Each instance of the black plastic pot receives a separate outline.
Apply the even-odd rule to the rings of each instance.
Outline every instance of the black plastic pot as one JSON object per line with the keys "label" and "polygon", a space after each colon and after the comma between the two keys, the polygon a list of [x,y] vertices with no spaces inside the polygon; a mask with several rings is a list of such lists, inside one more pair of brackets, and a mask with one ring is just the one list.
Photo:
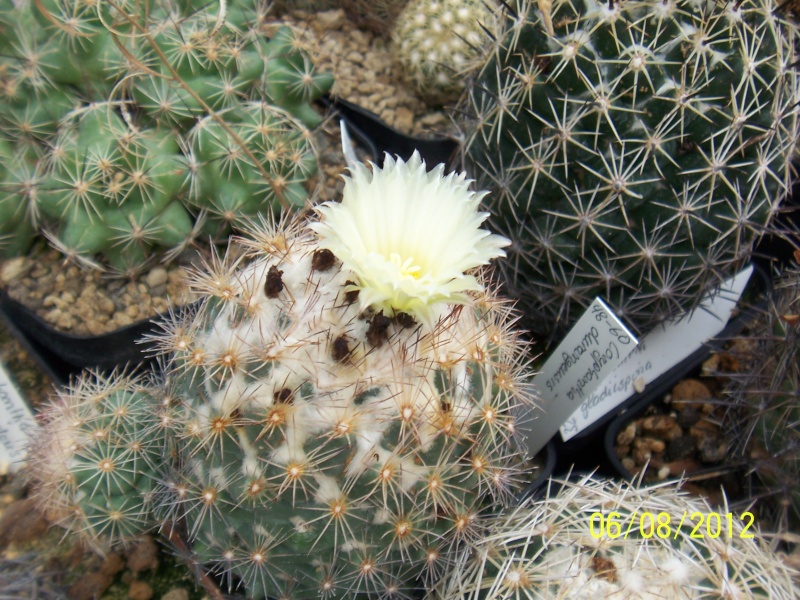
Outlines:
{"label": "black plastic pot", "polygon": [[109,333],[95,336],[74,335],[59,331],[24,305],[9,297],[5,290],[0,289],[0,313],[8,328],[31,354],[51,379],[58,383],[66,382],[71,375],[87,368],[106,370],[125,367],[135,368],[153,360],[149,357],[150,345],[141,342],[143,335],[159,331],[156,323],[158,317],[140,321]]}
{"label": "black plastic pot", "polygon": [[356,140],[371,152],[377,164],[382,164],[384,153],[398,156],[406,161],[416,150],[430,168],[443,162],[449,170],[457,168],[457,152],[459,145],[456,140],[448,137],[428,138],[409,136],[400,132],[383,122],[376,114],[350,102],[325,96],[320,100],[321,104],[341,117],[345,122],[350,132]]}
{"label": "black plastic pot", "polygon": [[518,504],[526,499],[541,493],[548,479],[554,475],[558,459],[555,441],[551,439],[539,452],[542,456],[544,464],[533,480],[528,484],[524,488],[517,496]]}
{"label": "black plastic pot", "polygon": [[[653,382],[641,393],[635,394],[623,403],[618,411],[613,414],[603,432],[602,440],[603,468],[611,476],[632,479],[634,475],[623,466],[614,449],[617,436],[626,425],[662,400],[667,393],[678,383],[686,377],[699,374],[703,364],[713,352],[722,350],[725,344],[743,331],[767,305],[766,295],[770,285],[769,277],[763,270],[757,268],[754,272],[750,283],[744,292],[751,296],[758,295],[758,301],[754,300],[739,310],[719,335],[708,342]],[[721,473],[719,467],[712,467],[693,473],[692,478],[696,480],[713,476]]]}
{"label": "black plastic pot", "polygon": [[557,433],[554,440],[558,461],[555,472],[560,473],[572,468],[587,472],[595,470],[612,477],[620,475],[621,464],[613,454],[613,444],[616,434],[612,437],[610,456],[608,442],[611,427],[622,419],[627,423],[629,413],[636,407],[654,402],[668,391],[679,381],[701,365],[713,351],[721,349],[725,342],[739,333],[765,305],[765,292],[769,289],[770,279],[765,270],[756,265],[737,308],[725,328],[714,338],[710,340],[659,377],[649,383],[642,392],[634,393],[612,410],[577,435],[564,442]]}

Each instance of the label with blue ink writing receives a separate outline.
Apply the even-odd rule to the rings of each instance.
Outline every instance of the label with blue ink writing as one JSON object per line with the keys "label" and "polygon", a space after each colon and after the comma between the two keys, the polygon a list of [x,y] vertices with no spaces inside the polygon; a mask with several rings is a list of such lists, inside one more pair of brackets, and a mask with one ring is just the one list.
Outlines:
{"label": "label with blue ink writing", "polygon": [[705,297],[698,308],[678,319],[664,323],[645,335],[638,346],[591,394],[585,395],[577,409],[563,424],[560,430],[562,439],[566,441],[577,435],[625,401],[637,391],[641,390],[720,333],[728,322],[753,272],[753,267],[749,266],[733,277],[723,282],[719,288]]}
{"label": "label with blue ink writing", "polygon": [[33,414],[6,372],[0,364],[0,474],[17,471],[23,464],[26,457],[29,436],[37,427]]}
{"label": "label with blue ink writing", "polygon": [[635,337],[601,299],[596,298],[547,360],[533,381],[543,413],[538,411],[535,419],[519,423],[519,429],[525,438],[525,447],[531,457],[535,455],[578,408],[584,400],[591,396],[602,381],[628,356],[639,342]]}

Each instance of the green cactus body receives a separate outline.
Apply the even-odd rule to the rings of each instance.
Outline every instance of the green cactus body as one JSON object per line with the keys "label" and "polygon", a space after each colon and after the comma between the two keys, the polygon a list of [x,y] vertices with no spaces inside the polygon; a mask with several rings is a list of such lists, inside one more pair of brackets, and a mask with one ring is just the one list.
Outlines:
{"label": "green cactus body", "polygon": [[198,290],[209,296],[197,317],[160,341],[173,350],[171,395],[181,399],[185,412],[176,431],[185,464],[171,485],[183,510],[199,561],[244,585],[249,596],[327,597],[336,593],[352,596],[408,593],[419,581],[443,568],[438,559],[449,544],[470,537],[484,495],[504,499],[515,477],[516,461],[508,443],[513,430],[512,407],[520,354],[500,343],[508,337],[506,315],[489,295],[445,316],[434,331],[428,331],[402,312],[391,319],[380,312],[362,312],[350,286],[356,278],[327,250],[319,248],[315,236],[293,229],[262,229],[249,244],[252,263],[238,271],[220,269],[197,280]]}
{"label": "green cactus body", "polygon": [[462,107],[469,118],[465,123],[465,162],[482,186],[493,190],[490,205],[498,229],[515,241],[503,273],[512,295],[521,297],[530,314],[546,316],[537,323],[554,325],[540,334],[568,326],[596,296],[605,297],[639,332],[698,303],[702,295],[748,259],[754,240],[768,223],[787,190],[798,133],[796,57],[796,29],[769,0],[750,0],[722,5],[700,1],[648,0],[618,3],[592,0],[554,2],[549,14],[555,33],[549,36],[545,19],[532,2],[520,0],[506,33],[489,57]]}
{"label": "green cactus body", "polygon": [[487,534],[459,556],[455,566],[428,596],[431,600],[485,599],[490,600],[571,598],[585,600],[596,598],[698,599],[703,598],[756,598],[786,600],[796,597],[791,571],[766,543],[751,515],[727,512],[727,507],[713,508],[704,500],[679,491],[672,482],[639,489],[630,484],[588,478],[565,482],[543,500],[528,500],[510,513],[497,517],[488,525]]}
{"label": "green cactus body", "polygon": [[153,407],[158,402],[146,390],[143,382],[126,375],[114,374],[104,377],[95,374],[85,376],[63,391],[43,413],[42,431],[32,449],[30,476],[37,485],[37,498],[43,511],[77,533],[103,547],[128,542],[154,527],[150,504],[156,489],[159,468],[165,443]]}
{"label": "green cactus body", "polygon": [[392,39],[397,50],[397,56],[407,76],[423,99],[432,104],[442,104],[457,100],[464,89],[464,82],[467,75],[479,65],[485,49],[499,32],[499,9],[484,0],[411,0],[397,17],[392,28]]}
{"label": "green cactus body", "polygon": [[[279,29],[269,41],[257,31],[266,7],[260,3],[138,2],[88,2],[73,0],[25,1],[0,4],[0,31],[5,32],[0,57],[0,126],[15,158],[0,169],[0,216],[11,215],[0,227],[4,255],[24,252],[38,229],[67,257],[132,277],[158,256],[174,257],[199,234],[219,242],[236,225],[264,211],[303,207],[312,193],[308,180],[316,173],[316,154],[308,128],[318,125],[323,118],[310,105],[333,85],[330,74],[317,73],[288,28]],[[194,156],[201,130],[213,131],[216,142],[202,157]]]}

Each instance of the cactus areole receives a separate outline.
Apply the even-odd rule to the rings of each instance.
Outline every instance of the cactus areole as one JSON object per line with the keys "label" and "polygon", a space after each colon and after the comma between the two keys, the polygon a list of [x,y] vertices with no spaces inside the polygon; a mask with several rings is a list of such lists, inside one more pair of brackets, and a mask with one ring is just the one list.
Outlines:
{"label": "cactus areole", "polygon": [[487,205],[495,216],[495,228],[515,242],[503,267],[512,295],[522,297],[526,313],[546,317],[536,322],[562,328],[572,323],[597,295],[604,297],[640,332],[697,304],[702,295],[742,265],[788,190],[798,131],[797,29],[771,0],[717,3],[701,0],[555,1],[549,11],[554,35],[548,35],[547,21],[533,1],[518,0],[508,28],[464,101],[467,168],[490,194]]}

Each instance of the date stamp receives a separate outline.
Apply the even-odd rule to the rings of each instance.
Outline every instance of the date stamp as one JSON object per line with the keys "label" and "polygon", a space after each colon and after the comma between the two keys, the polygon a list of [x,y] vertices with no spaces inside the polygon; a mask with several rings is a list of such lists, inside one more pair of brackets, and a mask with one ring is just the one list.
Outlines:
{"label": "date stamp", "polygon": [[651,538],[655,536],[661,539],[677,539],[683,528],[691,529],[687,537],[694,539],[717,538],[721,537],[730,539],[737,537],[744,539],[751,539],[755,536],[750,530],[755,520],[753,513],[746,511],[740,514],[712,512],[708,513],[684,511],[680,516],[664,512],[653,513],[636,511],[630,515],[624,515],[616,511],[606,514],[595,511],[590,517],[590,531],[593,538],[625,539],[632,533],[643,538]]}

